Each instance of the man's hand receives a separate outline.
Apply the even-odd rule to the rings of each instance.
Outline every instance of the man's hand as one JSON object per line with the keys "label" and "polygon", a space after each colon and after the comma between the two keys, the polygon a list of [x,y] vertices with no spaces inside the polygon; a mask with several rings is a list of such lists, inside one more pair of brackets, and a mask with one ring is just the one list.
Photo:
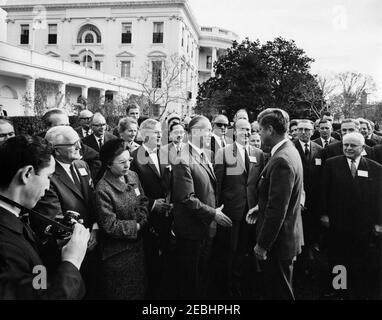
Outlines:
{"label": "man's hand", "polygon": [[267,251],[259,246],[257,243],[256,246],[254,248],[254,252],[257,259],[262,261],[267,259]]}
{"label": "man's hand", "polygon": [[62,255],[62,261],[66,261],[70,262],[80,270],[81,265],[86,253],[87,247],[88,242],[90,237],[89,229],[86,229],[82,224],[76,223],[74,229],[72,236],[68,243],[62,248],[61,257]]}
{"label": "man's hand", "polygon": [[165,199],[156,199],[155,201],[154,210],[159,212],[163,214],[167,212],[171,209],[171,204],[168,203],[167,204]]}
{"label": "man's hand", "polygon": [[232,222],[230,218],[223,213],[222,210],[224,207],[224,205],[223,205],[220,207],[215,209],[216,211],[215,217],[215,221],[220,225],[224,227],[230,227],[232,226]]}
{"label": "man's hand", "polygon": [[329,221],[329,217],[327,216],[321,216],[320,220],[322,225],[323,226],[328,228],[330,224]]}
{"label": "man's hand", "polygon": [[374,235],[377,236],[381,236],[382,234],[382,226],[380,225],[376,225],[378,224],[374,225],[374,229],[373,232],[374,230]]}
{"label": "man's hand", "polygon": [[93,229],[90,234],[90,238],[88,242],[88,251],[92,251],[94,249],[98,242],[98,229]]}
{"label": "man's hand", "polygon": [[248,212],[246,216],[246,222],[249,224],[255,224],[257,220],[259,211],[259,208],[257,204],[255,207],[251,208]]}

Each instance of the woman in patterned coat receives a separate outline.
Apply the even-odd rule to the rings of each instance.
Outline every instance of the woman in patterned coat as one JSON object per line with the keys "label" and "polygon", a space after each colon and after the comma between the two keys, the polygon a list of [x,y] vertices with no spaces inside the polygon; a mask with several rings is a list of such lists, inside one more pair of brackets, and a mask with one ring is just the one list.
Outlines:
{"label": "woman in patterned coat", "polygon": [[101,294],[106,299],[122,299],[135,300],[144,298],[145,290],[145,273],[142,236],[142,231],[147,221],[147,209],[148,201],[145,196],[138,177],[136,173],[129,170],[130,164],[130,153],[125,148],[124,140],[118,139],[106,142],[100,150],[100,157],[104,174],[98,183],[95,192],[96,206],[101,232],[100,245],[102,264],[100,280],[103,284]]}

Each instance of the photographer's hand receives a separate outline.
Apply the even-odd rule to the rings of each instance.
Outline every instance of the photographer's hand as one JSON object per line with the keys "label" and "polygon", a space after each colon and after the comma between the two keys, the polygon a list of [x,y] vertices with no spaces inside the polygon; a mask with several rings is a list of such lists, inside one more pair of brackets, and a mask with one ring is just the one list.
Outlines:
{"label": "photographer's hand", "polygon": [[86,253],[87,248],[87,244],[89,240],[90,236],[89,230],[85,228],[82,224],[76,223],[74,229],[72,236],[68,243],[62,248],[62,261],[66,261],[70,262],[80,270],[81,265]]}

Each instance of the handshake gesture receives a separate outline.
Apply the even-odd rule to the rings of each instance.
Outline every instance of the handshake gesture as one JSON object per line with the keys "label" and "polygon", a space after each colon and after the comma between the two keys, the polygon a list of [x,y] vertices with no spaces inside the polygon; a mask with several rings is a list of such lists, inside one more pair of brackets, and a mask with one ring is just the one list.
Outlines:
{"label": "handshake gesture", "polygon": [[215,221],[220,225],[224,227],[232,227],[232,222],[230,218],[224,214],[222,210],[223,210],[224,206],[225,205],[223,205],[218,208],[214,209],[216,210]]}
{"label": "handshake gesture", "polygon": [[259,208],[257,204],[255,207],[251,208],[248,212],[246,216],[246,222],[249,224],[255,224],[257,220],[259,211]]}

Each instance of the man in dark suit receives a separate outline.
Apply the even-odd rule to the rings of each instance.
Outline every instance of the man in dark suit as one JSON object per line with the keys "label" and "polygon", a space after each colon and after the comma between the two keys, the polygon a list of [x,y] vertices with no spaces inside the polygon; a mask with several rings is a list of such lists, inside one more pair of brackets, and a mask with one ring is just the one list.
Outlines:
{"label": "man in dark suit", "polygon": [[0,145],[8,139],[15,136],[15,131],[13,126],[11,122],[5,119],[0,119]]}
{"label": "man in dark suit", "polygon": [[333,130],[331,122],[327,120],[320,120],[319,123],[319,131],[320,137],[316,139],[313,140],[313,142],[324,148],[325,147],[330,144],[332,144],[336,142],[338,142],[338,140],[337,140],[331,136],[331,134]]}
{"label": "man in dark suit", "polygon": [[219,149],[216,155],[214,168],[217,181],[217,206],[224,205],[224,211],[228,217],[232,220],[232,228],[226,228],[217,226],[217,232],[215,240],[215,246],[218,251],[218,255],[223,261],[222,283],[224,292],[221,292],[225,298],[240,296],[242,292],[241,283],[245,256],[251,255],[255,243],[251,243],[251,229],[245,220],[246,214],[250,208],[254,207],[257,203],[256,183],[260,174],[264,167],[264,158],[262,150],[249,146],[249,138],[251,130],[251,126],[247,120],[241,119],[234,124],[235,142],[223,148]]}
{"label": "man in dark suit", "polygon": [[322,220],[329,224],[329,262],[331,268],[337,265],[345,266],[347,273],[347,290],[343,292],[345,298],[356,299],[370,299],[375,298],[380,282],[380,242],[375,236],[381,234],[382,202],[381,198],[382,166],[373,161],[361,156],[365,144],[363,136],[359,133],[354,132],[343,136],[344,155],[332,158],[326,161],[323,174],[322,203]]}
{"label": "man in dark suit", "polygon": [[174,228],[177,244],[177,256],[179,265],[178,276],[180,298],[199,299],[205,296],[207,287],[209,260],[211,241],[217,223],[223,226],[231,226],[232,222],[222,211],[223,206],[216,208],[216,180],[211,161],[203,148],[209,145],[211,134],[211,124],[205,116],[195,116],[188,125],[189,141],[182,149],[179,163],[173,167],[173,189],[174,211]]}
{"label": "man in dark suit", "polygon": [[159,298],[160,291],[165,288],[160,288],[161,274],[162,254],[167,252],[169,243],[171,227],[170,223],[169,212],[172,206],[165,200],[168,192],[162,179],[165,169],[160,162],[159,151],[159,147],[161,139],[161,124],[157,121],[153,119],[147,119],[141,123],[140,132],[143,141],[142,145],[131,154],[133,158],[131,165],[131,170],[135,171],[138,175],[144,191],[149,200],[148,232],[144,237],[147,261],[149,282],[148,298]]}
{"label": "man in dark suit", "polygon": [[[37,241],[25,217],[21,218],[21,209],[5,200],[8,199],[22,206],[27,210],[31,209],[49,187],[49,179],[55,169],[55,162],[52,156],[52,148],[41,137],[19,136],[7,140],[0,148],[0,165],[2,169],[0,173],[0,195],[6,199],[0,200],[0,300],[7,299],[79,299],[84,295],[83,282],[79,270],[85,254],[90,232],[80,224],[76,224],[70,241],[63,247],[59,266],[56,271],[48,270],[49,278],[46,278],[46,270],[37,250]],[[47,287],[43,287],[47,281]]]}
{"label": "man in dark suit", "polygon": [[[56,126],[47,131],[46,138],[54,147],[54,155],[56,162],[56,166],[54,174],[52,175],[50,187],[36,205],[35,209],[48,217],[53,219],[57,216],[63,215],[68,210],[74,211],[79,213],[85,227],[91,230],[88,250],[83,267],[81,271],[88,289],[87,292],[89,297],[95,297],[95,292],[96,266],[98,258],[95,248],[97,243],[98,233],[98,226],[94,213],[93,184],[88,166],[85,162],[80,160],[81,157],[80,152],[81,146],[79,136],[71,126]],[[54,243],[49,243],[46,247],[48,263],[53,266],[57,263],[59,251]],[[33,228],[42,236],[45,225],[33,219],[31,220]]]}
{"label": "man in dark suit", "polygon": [[257,214],[257,243],[254,249],[255,255],[261,262],[264,277],[265,289],[265,299],[294,299],[292,285],[293,263],[297,255],[301,253],[301,247],[303,240],[301,213],[301,197],[303,189],[303,171],[301,159],[295,147],[287,136],[289,117],[287,113],[281,109],[269,108],[259,114],[258,119],[261,128],[260,133],[263,143],[271,148],[271,156],[258,182],[259,204],[248,212],[246,221],[253,223]]}
{"label": "man in dark suit", "polygon": [[92,131],[90,127],[91,122],[93,117],[93,113],[89,110],[85,109],[87,110],[82,110],[79,115],[80,125],[80,126],[75,129],[81,139],[82,139],[92,134]]}
{"label": "man in dark suit", "polygon": [[318,209],[319,201],[320,182],[322,163],[322,152],[323,148],[310,140],[313,133],[313,125],[311,121],[303,119],[299,121],[297,129],[298,131],[298,140],[294,143],[299,153],[303,167],[303,177],[305,200],[302,210],[302,216],[304,235],[304,245],[302,253],[298,259],[301,270],[305,275],[313,275],[313,269],[315,264],[313,262],[313,248],[319,243],[320,222],[320,218]]}
{"label": "man in dark suit", "polygon": [[382,145],[378,145],[374,146],[372,151],[373,157],[374,160],[380,164],[382,164]]}
{"label": "man in dark suit", "polygon": [[100,113],[95,113],[92,120],[91,125],[91,126],[93,133],[90,135],[82,139],[82,142],[86,145],[99,152],[103,144],[108,141],[116,138],[115,136],[107,132],[106,131],[106,120],[102,114]]}
{"label": "man in dark suit", "polygon": [[[323,153],[323,159],[326,160],[333,157],[343,155],[343,148],[342,141],[338,141],[338,142],[330,144],[326,147],[324,148]],[[344,119],[341,123],[341,131],[342,137],[348,133],[355,132],[359,132],[360,125],[358,121],[354,119]],[[364,156],[372,159],[373,155],[372,154],[372,149],[369,147],[365,145],[362,156]]]}

